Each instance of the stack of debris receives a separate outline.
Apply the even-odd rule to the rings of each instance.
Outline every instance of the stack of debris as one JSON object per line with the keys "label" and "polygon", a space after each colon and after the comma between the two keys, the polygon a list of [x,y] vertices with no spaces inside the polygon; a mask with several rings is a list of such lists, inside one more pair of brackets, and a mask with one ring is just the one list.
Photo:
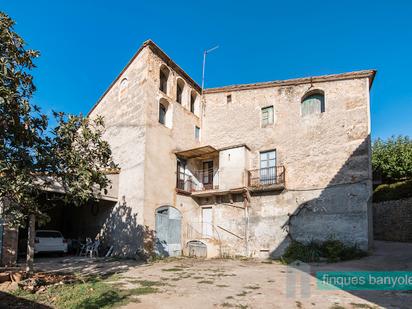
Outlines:
{"label": "stack of debris", "polygon": [[75,282],[79,280],[73,275],[62,274],[54,273],[35,273],[29,274],[25,272],[4,272],[0,274],[0,283],[5,283],[9,282],[9,286],[11,284],[24,290],[29,291],[32,293],[42,292],[46,290],[50,286],[67,284]]}

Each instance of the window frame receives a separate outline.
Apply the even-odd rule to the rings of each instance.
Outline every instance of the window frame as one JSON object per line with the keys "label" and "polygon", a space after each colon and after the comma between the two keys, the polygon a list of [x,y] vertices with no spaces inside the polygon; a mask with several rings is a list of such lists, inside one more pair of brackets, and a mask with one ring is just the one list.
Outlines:
{"label": "window frame", "polygon": [[198,141],[200,141],[201,135],[201,128],[199,126],[195,125],[194,127],[195,139]]}
{"label": "window frame", "polygon": [[[268,106],[262,107],[260,112],[261,122],[261,128],[266,127],[274,124],[274,105],[270,105]],[[267,118],[264,118],[264,113],[266,110],[268,111],[272,111],[271,112],[270,114],[269,112]],[[266,119],[266,121],[263,120]]]}
{"label": "window frame", "polygon": [[167,95],[168,91],[168,83],[170,74],[170,70],[164,65],[163,64],[160,68],[159,73],[159,90],[163,92],[163,93]]}
{"label": "window frame", "polygon": [[195,114],[196,106],[197,95],[193,90],[190,95],[190,112],[194,114]]}
{"label": "window frame", "polygon": [[[259,154],[259,174],[260,182],[264,184],[275,184],[277,181],[277,150],[275,149],[269,149],[271,150],[260,151]],[[265,155],[263,154],[267,154],[266,159],[262,161],[262,155]],[[261,162],[267,162],[267,166],[263,167]],[[271,158],[270,154],[272,153],[274,154],[272,158]],[[270,161],[272,161],[273,159],[273,165],[271,165]]]}
{"label": "window frame", "polygon": [[[304,94],[301,99],[300,110],[301,117],[306,117],[312,115],[320,115],[324,113],[325,113],[325,101],[326,101],[325,97],[325,93],[323,90],[319,89],[315,89],[310,91],[309,91]],[[304,112],[306,109],[311,110],[308,108],[304,108],[306,102],[311,99],[318,99],[319,103],[319,108],[315,109],[319,111],[311,112]],[[313,107],[310,109],[315,110]]]}
{"label": "window frame", "polygon": [[[166,126],[166,122],[167,112],[168,108],[161,102],[159,102],[158,113],[159,113],[158,118],[158,122],[163,125]],[[162,111],[164,112],[162,116],[161,110]],[[162,121],[163,119],[163,123]]]}
{"label": "window frame", "polygon": [[[177,80],[176,87],[176,102],[180,104],[183,104],[183,96],[185,85],[184,81],[182,79],[178,78]],[[180,88],[180,93],[179,91]]]}

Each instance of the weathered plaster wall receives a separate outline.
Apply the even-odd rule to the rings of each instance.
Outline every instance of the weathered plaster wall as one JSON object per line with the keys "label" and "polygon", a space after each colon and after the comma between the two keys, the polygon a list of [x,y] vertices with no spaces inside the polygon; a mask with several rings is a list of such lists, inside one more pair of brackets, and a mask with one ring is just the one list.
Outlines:
{"label": "weathered plaster wall", "polygon": [[[283,246],[286,233],[279,228],[287,221],[288,214],[296,214],[299,207],[306,208],[297,216],[293,216],[291,232],[297,240],[324,239],[334,236],[346,242],[357,243],[363,248],[368,248],[369,226],[367,215],[371,189],[369,123],[369,82],[366,78],[326,82],[293,86],[233,91],[231,103],[227,103],[225,92],[206,94],[203,122],[203,142],[218,147],[223,147],[234,143],[246,143],[251,149],[251,168],[259,168],[259,152],[273,149],[277,150],[277,164],[286,166],[286,191],[279,193],[267,193],[260,196],[252,195],[250,213],[250,250],[256,252],[275,251]],[[300,112],[301,98],[310,89],[322,89],[325,93],[325,103],[326,109],[324,113],[302,117]],[[273,125],[260,128],[261,107],[274,105],[275,121]]]}
{"label": "weathered plaster wall", "polygon": [[[195,110],[195,115],[190,112],[190,93],[195,90],[185,81],[182,104],[176,102],[176,93],[177,79],[182,78],[172,68],[168,67],[170,71],[168,81],[167,93],[166,94],[159,90],[159,72],[161,65],[166,65],[159,57],[149,50],[150,54],[147,62],[149,70],[147,83],[151,90],[148,94],[146,125],[145,174],[144,199],[145,208],[144,223],[154,230],[155,227],[155,210],[159,207],[167,205],[173,206],[177,206],[176,183],[176,178],[177,164],[175,152],[179,150],[184,150],[199,147],[200,143],[195,137],[195,126],[200,127],[199,106]],[[162,99],[166,99],[169,104],[168,113],[171,112],[173,116],[171,128],[165,126],[158,122],[159,102]],[[193,202],[188,203],[186,198],[184,203],[182,204],[192,208]],[[188,210],[186,207],[176,207],[183,213]],[[199,105],[199,93],[197,93],[198,98],[197,102]]]}
{"label": "weathered plaster wall", "polygon": [[[110,144],[113,154],[114,161],[118,164],[121,170],[119,177],[118,202],[106,224],[103,233],[103,238],[108,245],[114,245],[115,253],[126,255],[133,255],[141,244],[141,234],[144,210],[144,168],[146,140],[146,115],[148,96],[151,90],[148,85],[148,70],[147,63],[149,55],[146,47],[127,68],[120,77],[104,96],[100,102],[90,114],[91,118],[100,115],[104,117],[106,128],[104,137]],[[136,236],[130,237],[129,231],[135,231]],[[127,82],[122,83],[127,78]]]}
{"label": "weathered plaster wall", "polygon": [[[247,176],[247,171],[249,168],[249,160],[248,156],[249,150],[244,146],[240,146],[242,147],[238,147],[221,150],[219,153],[219,188],[222,190],[227,190],[246,186]],[[232,144],[237,142],[236,141],[232,141]]]}

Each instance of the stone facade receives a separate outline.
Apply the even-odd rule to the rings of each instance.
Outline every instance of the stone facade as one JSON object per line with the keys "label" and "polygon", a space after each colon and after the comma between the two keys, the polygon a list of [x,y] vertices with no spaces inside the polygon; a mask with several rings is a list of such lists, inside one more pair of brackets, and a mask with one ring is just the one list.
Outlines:
{"label": "stone facade", "polygon": [[[207,255],[243,255],[263,257],[280,255],[291,238],[303,241],[320,240],[335,237],[347,243],[356,243],[365,249],[371,244],[370,203],[371,193],[369,91],[375,72],[367,71],[275,82],[232,86],[205,90],[202,94],[199,86],[158,47],[152,41],[146,41],[91,111],[89,117],[104,116],[107,129],[105,137],[112,147],[114,159],[120,166],[118,202],[102,231],[103,239],[114,246],[117,254],[132,255],[142,246],[143,226],[156,231],[159,239],[159,248],[169,254],[183,251],[189,254],[188,243],[195,241],[201,242],[207,246]],[[251,184],[251,178],[257,173],[257,182],[262,181],[261,152],[276,150],[276,166],[281,167],[272,185],[260,184],[258,189]],[[324,111],[305,116],[301,115],[302,97],[315,90],[324,94]],[[262,108],[273,106],[273,123],[262,125]],[[163,70],[167,76],[167,89],[159,90]],[[166,110],[163,123],[159,105],[164,105]]]}
{"label": "stone facade", "polygon": [[373,203],[373,220],[374,238],[378,240],[410,242],[412,241],[412,198],[405,199],[386,201],[377,203]]}

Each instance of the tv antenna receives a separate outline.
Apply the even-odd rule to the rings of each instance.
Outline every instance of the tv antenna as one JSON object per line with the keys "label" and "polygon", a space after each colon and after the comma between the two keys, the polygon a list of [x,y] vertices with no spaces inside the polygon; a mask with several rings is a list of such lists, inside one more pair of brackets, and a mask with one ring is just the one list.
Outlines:
{"label": "tv antenna", "polygon": [[216,46],[207,50],[204,50],[203,56],[203,60],[202,77],[202,85],[201,87],[202,93],[203,95],[203,91],[205,82],[205,72],[206,58],[207,54],[208,54],[213,51],[219,48],[219,45],[216,45]]}

